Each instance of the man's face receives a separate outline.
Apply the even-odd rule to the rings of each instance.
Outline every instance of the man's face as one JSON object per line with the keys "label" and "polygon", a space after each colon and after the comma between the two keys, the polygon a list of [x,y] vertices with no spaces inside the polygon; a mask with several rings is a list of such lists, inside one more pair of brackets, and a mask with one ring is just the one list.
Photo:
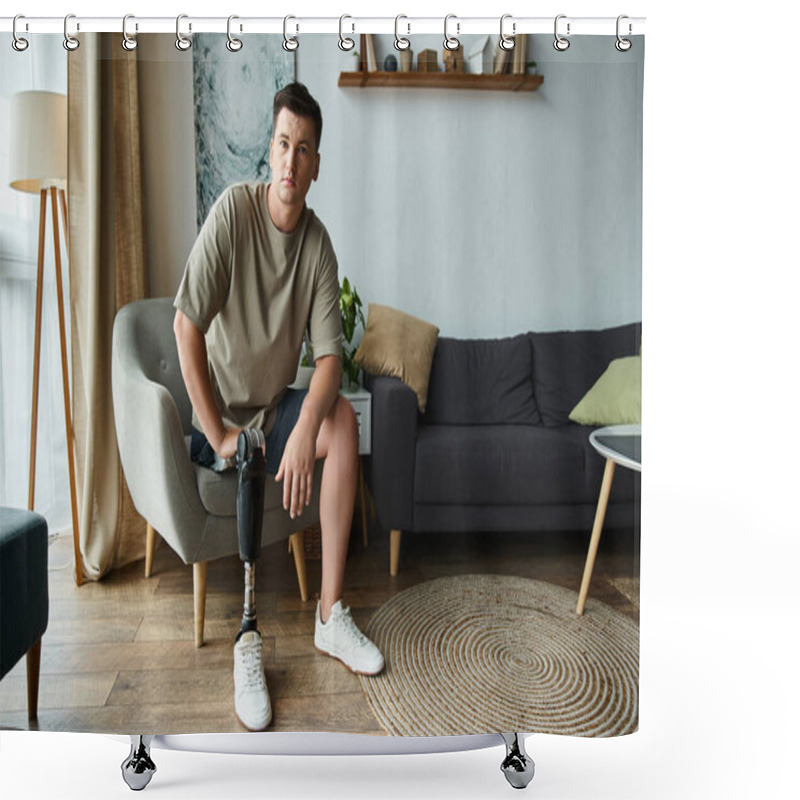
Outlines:
{"label": "man's face", "polygon": [[291,206],[302,205],[312,182],[317,179],[320,157],[316,151],[314,125],[310,118],[298,116],[286,108],[282,108],[275,121],[273,137],[270,143],[270,164],[273,176],[272,184],[280,202]]}

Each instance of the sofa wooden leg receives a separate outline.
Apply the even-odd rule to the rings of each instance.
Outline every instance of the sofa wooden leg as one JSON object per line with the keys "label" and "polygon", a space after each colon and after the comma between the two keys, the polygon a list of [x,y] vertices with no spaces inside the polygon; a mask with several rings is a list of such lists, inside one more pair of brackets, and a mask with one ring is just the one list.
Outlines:
{"label": "sofa wooden leg", "polygon": [[151,577],[154,552],[156,530],[147,522],[146,539],[145,566],[145,577],[147,578]]}
{"label": "sofa wooden leg", "polygon": [[399,563],[400,547],[402,531],[397,529],[392,529],[390,535],[390,576],[396,576],[398,572]]}
{"label": "sofa wooden leg", "polygon": [[33,720],[37,718],[38,710],[38,697],[42,638],[32,645],[26,653],[27,687],[28,719]]}
{"label": "sofa wooden leg", "polygon": [[308,598],[308,593],[306,569],[304,546],[304,531],[300,531],[290,535],[290,549],[293,553],[301,598],[302,602],[307,602]]}
{"label": "sofa wooden leg", "polygon": [[202,646],[204,642],[204,628],[207,580],[208,562],[199,562],[193,564],[194,619],[195,633],[195,644],[198,648]]}

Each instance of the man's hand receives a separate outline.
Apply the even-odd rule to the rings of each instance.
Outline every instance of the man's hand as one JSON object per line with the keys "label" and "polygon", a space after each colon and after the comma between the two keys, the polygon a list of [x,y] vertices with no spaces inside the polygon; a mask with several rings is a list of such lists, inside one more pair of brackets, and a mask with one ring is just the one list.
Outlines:
{"label": "man's hand", "polygon": [[310,504],[312,496],[313,478],[316,450],[316,435],[312,425],[300,418],[287,441],[279,468],[275,478],[276,482],[284,481],[283,494],[283,508],[289,512],[292,519],[300,515],[304,507]]}
{"label": "man's hand", "polygon": [[242,428],[231,428],[225,427],[223,430],[223,437],[217,442],[210,442],[212,447],[219,456],[224,459],[228,459],[232,458],[236,455],[238,438]]}

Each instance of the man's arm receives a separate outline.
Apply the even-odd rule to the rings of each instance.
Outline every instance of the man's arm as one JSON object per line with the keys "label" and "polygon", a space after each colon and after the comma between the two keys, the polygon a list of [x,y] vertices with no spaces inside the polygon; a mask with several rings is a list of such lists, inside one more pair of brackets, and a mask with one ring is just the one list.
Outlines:
{"label": "man's arm", "polygon": [[297,422],[287,442],[276,478],[276,482],[283,480],[283,505],[293,519],[302,513],[303,506],[310,505],[312,494],[314,465],[316,457],[316,443],[323,421],[331,409],[338,395],[341,384],[341,357],[331,355],[318,358],[315,362],[315,367],[308,393],[305,399]]}
{"label": "man's arm", "polygon": [[235,455],[237,439],[240,429],[226,428],[214,400],[208,368],[208,361],[204,335],[182,311],[177,309],[173,327],[177,344],[181,370],[190,400],[207,439],[214,450],[223,458],[231,458]]}

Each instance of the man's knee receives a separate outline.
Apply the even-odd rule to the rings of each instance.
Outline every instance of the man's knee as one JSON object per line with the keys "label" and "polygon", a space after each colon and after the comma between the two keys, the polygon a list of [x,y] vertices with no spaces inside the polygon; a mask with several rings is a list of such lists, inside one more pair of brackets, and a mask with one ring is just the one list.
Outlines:
{"label": "man's knee", "polygon": [[358,424],[353,406],[343,396],[339,395],[332,410],[333,423],[336,433],[337,438],[340,438],[349,445],[357,449],[358,437]]}

